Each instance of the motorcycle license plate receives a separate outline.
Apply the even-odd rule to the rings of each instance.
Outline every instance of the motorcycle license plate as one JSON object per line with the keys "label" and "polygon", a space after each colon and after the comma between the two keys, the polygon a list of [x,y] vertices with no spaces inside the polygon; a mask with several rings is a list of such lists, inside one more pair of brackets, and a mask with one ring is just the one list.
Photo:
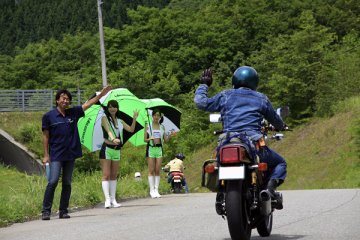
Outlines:
{"label": "motorcycle license plate", "polygon": [[219,167],[219,179],[222,180],[243,179],[244,179],[245,175],[245,170],[244,166],[237,166],[235,167]]}
{"label": "motorcycle license plate", "polygon": [[179,179],[174,179],[174,182],[181,182],[181,180]]}

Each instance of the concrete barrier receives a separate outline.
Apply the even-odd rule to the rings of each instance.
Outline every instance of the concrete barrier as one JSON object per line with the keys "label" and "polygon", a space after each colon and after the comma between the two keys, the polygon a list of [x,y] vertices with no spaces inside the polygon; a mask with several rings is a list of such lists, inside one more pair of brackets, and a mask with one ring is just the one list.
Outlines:
{"label": "concrete barrier", "polygon": [[7,133],[4,130],[0,129],[0,162],[6,165],[15,167],[19,171],[29,174],[33,174],[42,175],[44,174],[44,169],[42,165],[41,160],[39,159],[24,146],[21,144],[15,141],[13,137],[12,137]]}

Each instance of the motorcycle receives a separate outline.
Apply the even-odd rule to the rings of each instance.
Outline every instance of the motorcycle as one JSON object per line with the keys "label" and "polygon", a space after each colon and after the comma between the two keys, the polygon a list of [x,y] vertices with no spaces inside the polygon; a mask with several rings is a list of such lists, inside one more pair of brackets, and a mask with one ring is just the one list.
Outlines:
{"label": "motorcycle", "polygon": [[163,171],[168,173],[168,181],[170,184],[171,188],[171,192],[176,193],[181,193],[185,187],[184,182],[184,174],[181,172],[169,172],[169,169],[165,168],[163,168]]}
{"label": "motorcycle", "polygon": [[[270,236],[272,230],[273,218],[273,211],[283,202],[280,192],[276,200],[271,198],[271,194],[267,190],[267,183],[271,172],[266,163],[261,162],[252,149],[251,144],[246,138],[238,134],[232,136],[227,134],[225,139],[231,139],[219,145],[216,151],[216,158],[210,159],[204,162],[202,178],[202,185],[217,193],[215,207],[217,214],[227,219],[229,232],[232,240],[250,240],[252,229],[256,228],[261,237],[265,237]],[[264,137],[258,141],[255,147],[258,149],[266,145],[265,141],[269,140],[267,136],[268,131],[271,130],[271,126],[264,126],[263,131]],[[210,114],[210,122],[221,122],[221,116],[218,114]],[[281,140],[283,136],[279,137],[275,134],[270,139]],[[215,134],[221,134],[222,131],[216,131]]]}

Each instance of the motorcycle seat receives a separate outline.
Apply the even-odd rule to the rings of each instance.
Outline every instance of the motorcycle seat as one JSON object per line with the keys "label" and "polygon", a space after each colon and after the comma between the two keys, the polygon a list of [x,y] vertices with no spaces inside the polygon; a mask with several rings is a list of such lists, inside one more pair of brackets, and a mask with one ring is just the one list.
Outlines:
{"label": "motorcycle seat", "polygon": [[185,175],[181,172],[176,172],[178,171],[174,172],[171,172],[171,175],[174,176],[179,176],[183,177]]}

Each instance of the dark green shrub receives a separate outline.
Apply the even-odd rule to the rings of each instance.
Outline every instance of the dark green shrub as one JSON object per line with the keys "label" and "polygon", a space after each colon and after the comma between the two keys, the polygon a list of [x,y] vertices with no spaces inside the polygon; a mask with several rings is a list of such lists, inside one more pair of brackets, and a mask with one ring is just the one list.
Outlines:
{"label": "dark green shrub", "polygon": [[28,123],[20,127],[20,141],[23,143],[29,143],[33,141],[34,139],[38,137],[38,133],[42,131],[38,125],[35,125]]}

